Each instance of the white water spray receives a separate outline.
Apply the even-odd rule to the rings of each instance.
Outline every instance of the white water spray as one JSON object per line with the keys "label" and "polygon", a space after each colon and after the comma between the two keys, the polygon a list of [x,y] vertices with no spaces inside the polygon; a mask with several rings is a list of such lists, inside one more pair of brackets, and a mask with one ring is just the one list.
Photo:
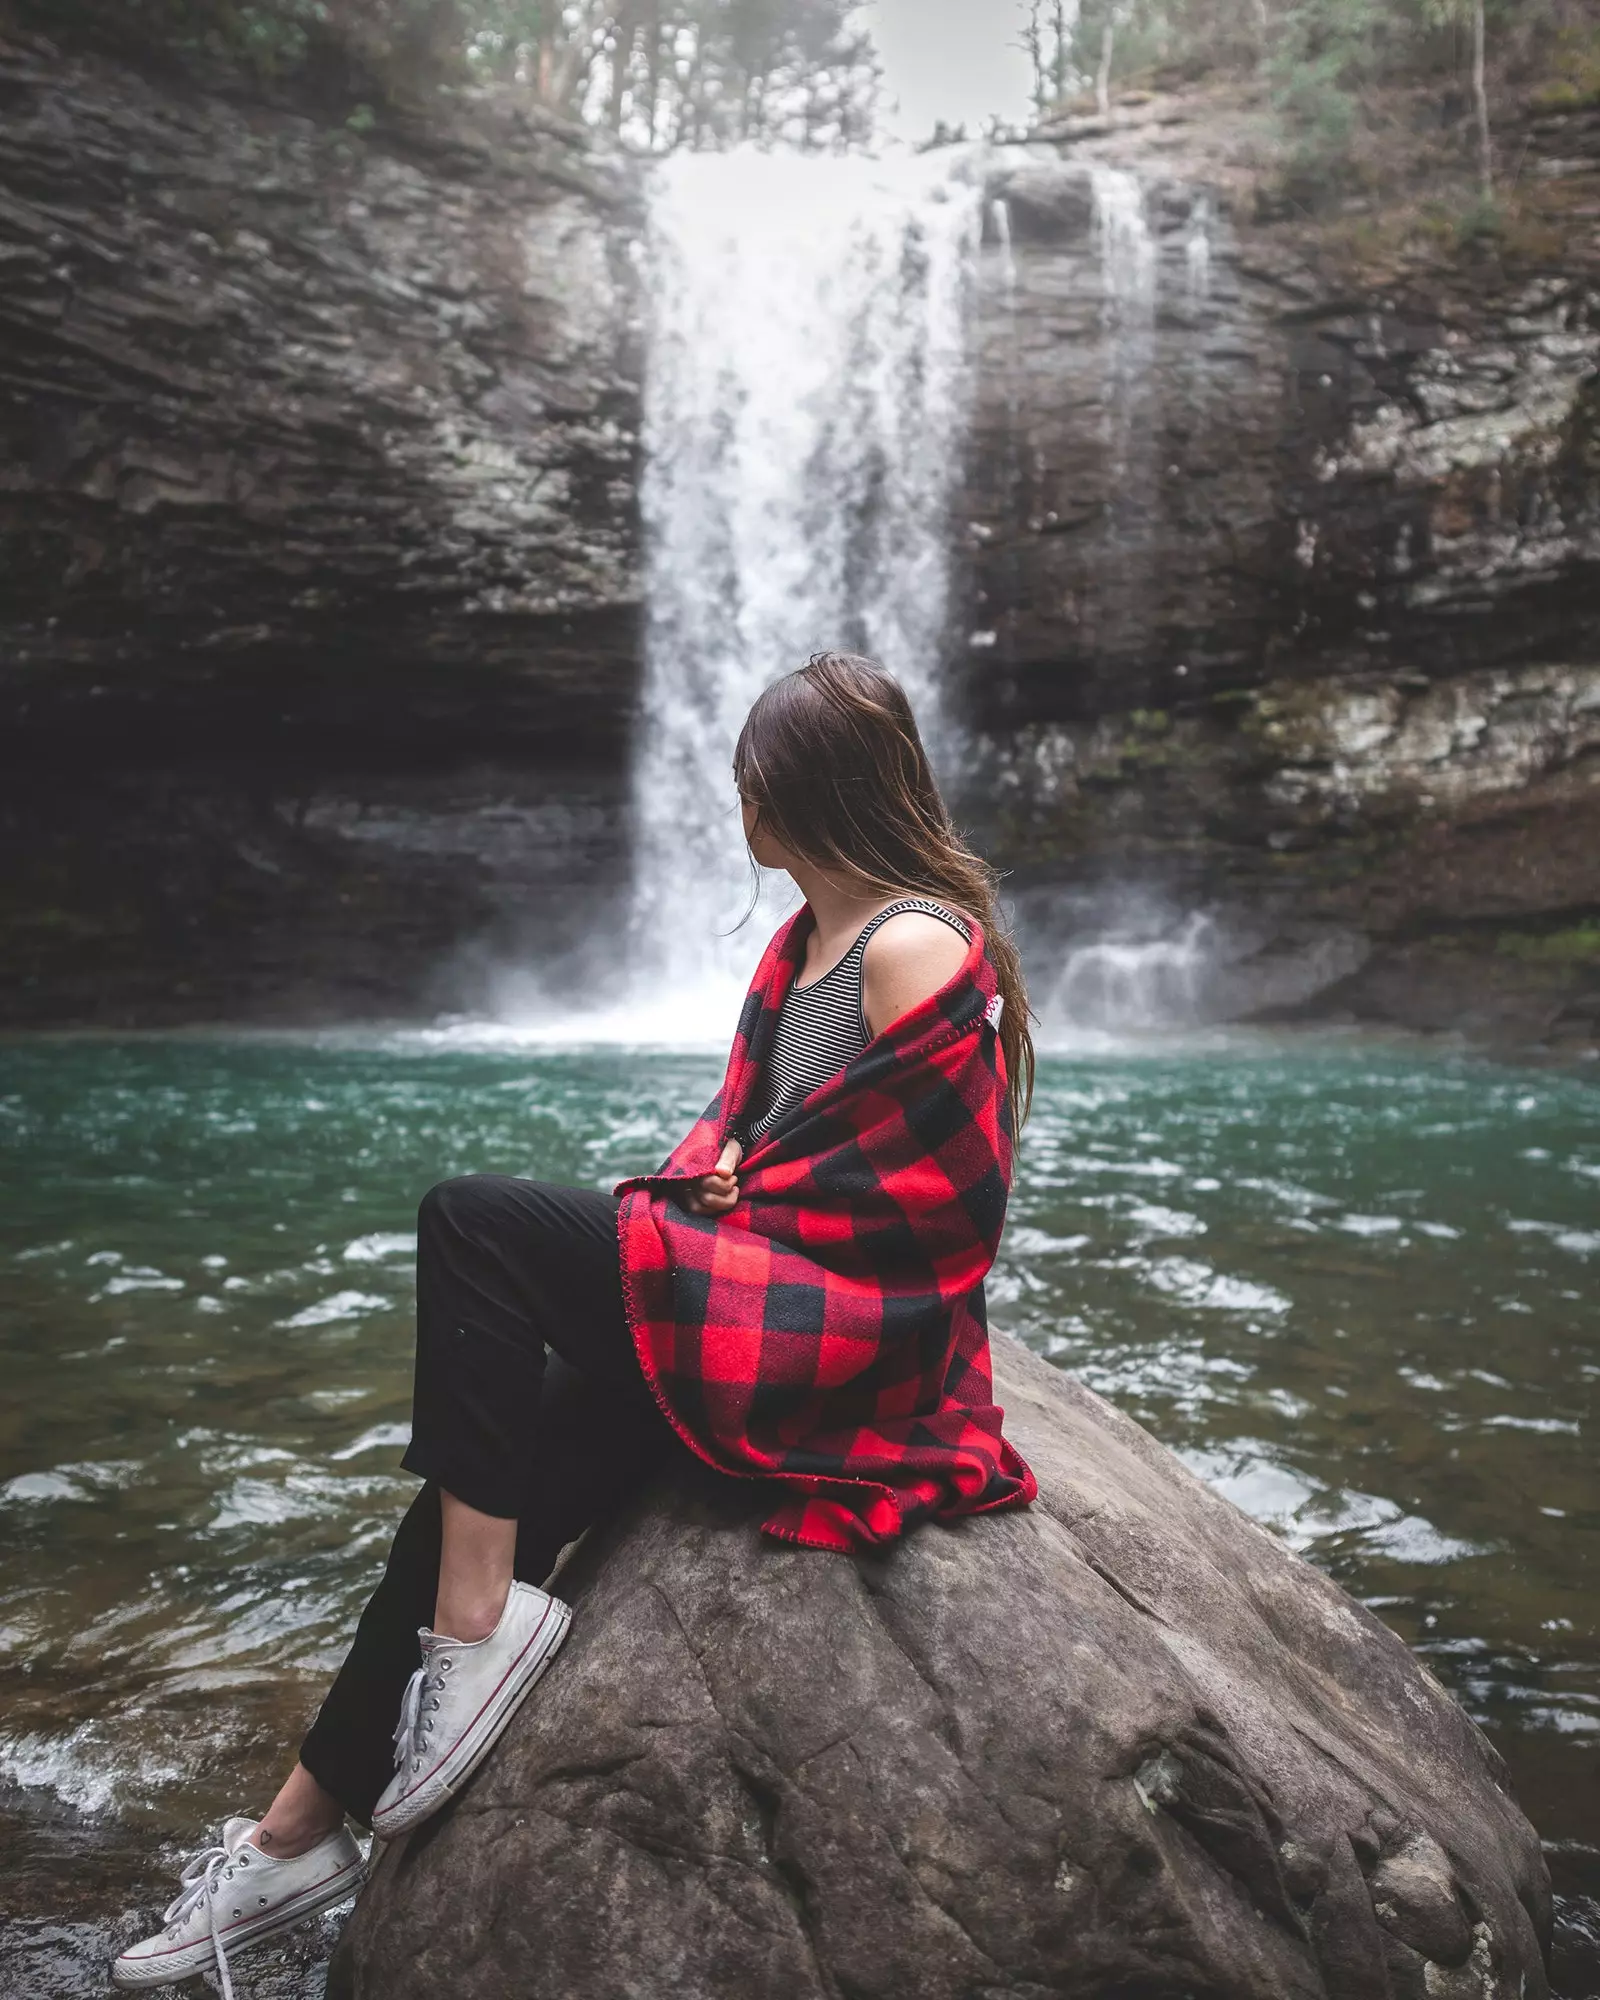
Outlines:
{"label": "white water spray", "polygon": [[1189,916],[1175,934],[1141,939],[1104,936],[1069,950],[1062,968],[1044,995],[1040,1009],[1042,1042],[1059,1043],[1085,1033],[1115,1035],[1189,1026],[1204,1018],[1203,999],[1216,956],[1216,927],[1210,918],[1198,912]]}
{"label": "white water spray", "polygon": [[735,1014],[760,946],[794,898],[767,892],[751,923],[727,937],[748,901],[750,873],[729,767],[739,725],[762,688],[817,649],[849,647],[876,655],[908,688],[936,765],[949,757],[937,682],[948,604],[948,490],[965,429],[965,299],[981,230],[981,186],[944,155],[882,161],[744,151],[676,156],[656,168],[651,207],[644,483],[649,605],[646,676],[634,773],[636,864],[630,959],[638,969],[629,1008],[641,1033],[669,1035]]}

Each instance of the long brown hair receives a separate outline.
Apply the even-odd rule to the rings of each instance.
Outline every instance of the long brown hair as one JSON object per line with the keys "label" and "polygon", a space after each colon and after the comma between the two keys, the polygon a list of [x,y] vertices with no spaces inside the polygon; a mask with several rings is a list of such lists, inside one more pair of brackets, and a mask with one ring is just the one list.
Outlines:
{"label": "long brown hair", "polygon": [[763,691],[746,718],[735,749],[733,771],[739,793],[758,807],[762,823],[786,849],[823,869],[888,896],[907,891],[931,895],[981,922],[996,969],[1003,1006],[998,1031],[1006,1062],[1012,1132],[1019,1135],[1031,1104],[1035,1067],[1029,1008],[1017,949],[998,911],[999,873],[967,846],[950,821],[904,690],[877,662],[857,655],[822,652]]}

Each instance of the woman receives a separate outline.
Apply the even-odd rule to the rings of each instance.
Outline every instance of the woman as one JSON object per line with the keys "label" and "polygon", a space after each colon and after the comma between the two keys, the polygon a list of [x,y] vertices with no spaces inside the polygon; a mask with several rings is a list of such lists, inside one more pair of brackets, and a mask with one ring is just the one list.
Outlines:
{"label": "woman", "polygon": [[870,660],[822,653],[760,696],[741,731],[732,766],[753,861],[791,874],[806,901],[769,942],[742,1010],[723,1087],[663,1168],[603,1192],[489,1175],[436,1185],[420,1204],[414,1435],[402,1463],[426,1482],[399,1527],[385,1573],[289,1778],[259,1823],[239,1816],[187,1869],[164,1931],[121,1954],[113,1976],[127,1988],[173,1983],[215,1961],[230,1995],[227,1955],[349,1896],[363,1868],[346,1816],[392,1840],[457,1793],[548,1665],[570,1624],[570,1608],[540,1588],[565,1544],[686,1450],[729,1475],[764,1480],[776,1499],[767,1534],[840,1552],[890,1543],[914,1523],[1028,1503],[1036,1489],[992,1402],[983,1285],[1003,1224],[1014,1136],[1026,1115],[1034,1067],[1019,960],[995,918],[993,874],[953,831],[902,689]]}

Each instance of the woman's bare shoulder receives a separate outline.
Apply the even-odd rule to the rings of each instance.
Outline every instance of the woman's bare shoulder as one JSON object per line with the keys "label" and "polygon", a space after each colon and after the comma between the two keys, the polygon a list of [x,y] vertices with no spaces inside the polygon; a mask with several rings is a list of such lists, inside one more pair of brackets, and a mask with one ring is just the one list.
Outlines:
{"label": "woman's bare shoulder", "polygon": [[874,1036],[935,993],[955,976],[966,957],[968,946],[961,933],[943,920],[921,911],[909,910],[896,913],[880,924],[869,940],[862,957],[863,1008]]}

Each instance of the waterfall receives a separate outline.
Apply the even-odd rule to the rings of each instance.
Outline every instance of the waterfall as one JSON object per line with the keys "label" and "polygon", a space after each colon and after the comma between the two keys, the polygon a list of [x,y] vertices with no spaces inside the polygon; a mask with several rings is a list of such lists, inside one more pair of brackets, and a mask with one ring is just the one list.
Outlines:
{"label": "waterfall", "polygon": [[1071,948],[1040,1003],[1041,1039],[1047,1043],[1082,1033],[1121,1033],[1180,1027],[1202,1018],[1206,983],[1216,961],[1215,923],[1203,914],[1193,912],[1173,935],[1140,938],[1104,936]]}
{"label": "waterfall", "polygon": [[907,686],[936,767],[952,754],[938,696],[948,601],[948,488],[964,436],[966,299],[982,226],[981,186],[961,154],[883,160],[740,151],[675,156],[654,168],[647,251],[649,312],[643,498],[648,553],[646,670],[634,767],[635,875],[631,918],[632,1008],[643,1033],[671,1033],[735,1012],[760,944],[794,899],[767,888],[753,922],[727,937],[748,902],[751,875],[729,768],[739,726],[758,693],[816,649],[843,648],[874,654]]}
{"label": "waterfall", "polygon": [[[1008,511],[1017,513],[1023,474],[1022,369],[1018,322],[1019,271],[1013,234],[1010,203],[1001,195],[989,203],[990,232],[997,247],[1001,301],[1005,330],[1004,350],[1000,370],[1006,416],[999,487]],[[1005,558],[1008,585],[1001,620],[968,633],[968,652],[987,652],[1003,644],[1001,659],[1009,664],[1019,591],[1017,553],[1013,548]]]}
{"label": "waterfall", "polygon": [[1100,251],[1108,313],[1119,330],[1138,332],[1152,323],[1157,289],[1157,247],[1146,217],[1144,187],[1134,173],[1095,162],[1089,168],[1095,232]]}
{"label": "waterfall", "polygon": [[1105,334],[1107,427],[1113,473],[1120,490],[1112,503],[1113,520],[1147,506],[1154,500],[1154,468],[1141,448],[1149,443],[1146,401],[1154,355],[1155,314],[1158,285],[1158,248],[1146,215],[1144,186],[1132,172],[1094,163],[1089,168],[1095,233],[1101,268],[1102,320]]}
{"label": "waterfall", "polygon": [[1188,231],[1185,240],[1186,288],[1190,302],[1203,302],[1210,297],[1212,265],[1212,205],[1208,195],[1202,190],[1194,196],[1190,211]]}
{"label": "waterfall", "polygon": [[1004,197],[997,197],[990,203],[990,215],[1000,252],[1002,289],[1008,318],[1014,325],[1017,294],[1018,270],[1012,231],[1010,204]]}

